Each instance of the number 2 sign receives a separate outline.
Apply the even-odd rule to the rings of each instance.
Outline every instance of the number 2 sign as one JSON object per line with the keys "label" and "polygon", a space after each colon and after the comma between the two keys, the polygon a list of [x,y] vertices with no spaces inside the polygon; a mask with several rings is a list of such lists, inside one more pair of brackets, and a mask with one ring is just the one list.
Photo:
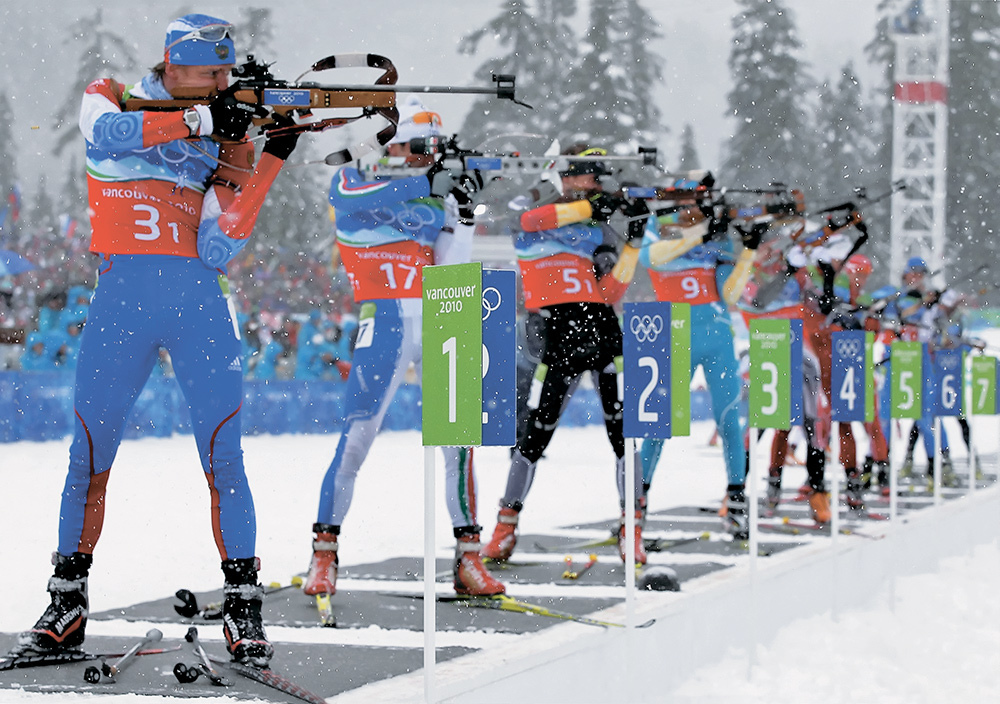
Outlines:
{"label": "number 2 sign", "polygon": [[646,302],[625,304],[623,321],[624,437],[663,438],[690,434],[690,305],[682,303]]}

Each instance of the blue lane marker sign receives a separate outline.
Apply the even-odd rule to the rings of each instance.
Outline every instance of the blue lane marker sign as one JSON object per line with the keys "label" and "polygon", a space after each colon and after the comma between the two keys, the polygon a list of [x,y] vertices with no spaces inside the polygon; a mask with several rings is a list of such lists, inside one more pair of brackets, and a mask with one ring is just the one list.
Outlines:
{"label": "blue lane marker sign", "polygon": [[516,277],[515,271],[484,269],[482,273],[482,307],[483,374],[482,383],[483,406],[482,445],[487,446],[513,446],[516,441]]}

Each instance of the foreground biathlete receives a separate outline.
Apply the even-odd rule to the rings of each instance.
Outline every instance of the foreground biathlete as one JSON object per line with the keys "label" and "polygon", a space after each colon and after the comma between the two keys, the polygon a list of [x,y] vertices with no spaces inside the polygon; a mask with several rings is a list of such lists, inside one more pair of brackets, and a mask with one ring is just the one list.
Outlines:
{"label": "foreground biathlete", "polygon": [[[647,209],[643,201],[625,202],[604,193],[598,177],[608,173],[597,151],[576,144],[565,152],[573,156],[594,154],[594,161],[574,161],[562,174],[562,202],[539,205],[527,199],[517,202],[523,211],[515,244],[521,274],[525,309],[538,311],[544,318],[544,352],[536,369],[528,404],[527,423],[514,448],[505,492],[500,502],[497,526],[482,555],[495,560],[507,560],[515,549],[517,520],[531,485],[537,463],[550,442],[572,384],[584,372],[596,372],[607,434],[616,458],[615,470],[619,494],[624,507],[625,450],[620,375],[622,371],[622,329],[612,304],[620,300],[634,275]],[[634,536],[624,536],[624,520],[619,532],[619,548],[623,561],[628,550],[633,550],[638,564],[646,563],[639,521]],[[625,238],[606,223],[620,209],[630,218],[626,245],[619,256],[619,244]],[[636,461],[635,506],[641,505],[641,469]]]}
{"label": "foreground biathlete", "polygon": [[[224,573],[223,631],[234,660],[264,667],[273,653],[261,623],[262,588],[257,581],[255,508],[244,471],[241,443],[242,376],[239,339],[224,266],[250,235],[265,194],[295,145],[295,135],[269,139],[255,168],[253,146],[245,138],[254,110],[225,93],[235,53],[229,22],[203,15],[186,15],[168,25],[163,61],[137,85],[127,86],[110,79],[97,80],[85,90],[79,124],[86,140],[89,202],[93,234],[90,250],[100,256],[99,284],[94,294],[80,348],[74,398],[75,427],[60,514],[58,550],[54,555],[55,572],[48,585],[52,602],[32,629],[19,637],[19,650],[40,652],[76,648],[83,644],[88,613],[87,582],[93,553],[102,530],[107,484],[128,414],[163,349],[167,349],[190,412],[193,432],[211,497],[211,522]],[[123,112],[124,99],[131,96],[159,99],[220,93],[212,102],[181,112]]]}
{"label": "foreground biathlete", "polygon": [[[337,245],[360,310],[358,331],[345,399],[345,425],[334,457],[323,480],[313,542],[313,551],[303,591],[308,594],[335,594],[338,566],[338,538],[353,497],[355,479],[381,426],[385,414],[411,363],[421,372],[422,298],[422,267],[469,262],[474,229],[471,196],[482,184],[472,175],[452,174],[433,166],[433,156],[411,154],[410,139],[440,134],[440,117],[412,99],[401,107],[398,130],[388,146],[388,158],[411,168],[430,167],[427,174],[365,182],[356,168],[342,168],[334,177],[329,198],[336,215]],[[468,595],[494,595],[506,592],[503,584],[491,576],[482,564],[476,512],[476,493],[472,448],[445,447],[446,499],[457,543],[453,580],[456,593]]]}
{"label": "foreground biathlete", "polygon": [[[691,307],[691,372],[701,365],[711,395],[712,409],[722,446],[728,482],[725,521],[726,529],[737,539],[748,538],[748,516],[744,489],[747,465],[744,443],[744,424],[740,416],[741,379],[735,351],[733,330],[728,308],[738,300],[749,278],[755,253],[767,224],[750,225],[739,230],[744,247],[738,258],[728,237],[728,219],[692,206],[648,220],[639,262],[648,267],[657,301],[689,303]],[[664,444],[664,439],[649,438],[643,441],[641,451],[644,490],[648,490]]]}

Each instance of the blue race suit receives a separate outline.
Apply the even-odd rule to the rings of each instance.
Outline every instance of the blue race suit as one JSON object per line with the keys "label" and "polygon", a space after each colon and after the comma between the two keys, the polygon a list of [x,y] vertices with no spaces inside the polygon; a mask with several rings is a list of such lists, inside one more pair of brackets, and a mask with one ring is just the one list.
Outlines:
{"label": "blue race suit", "polygon": [[[355,479],[381,426],[385,414],[411,363],[421,372],[422,293],[421,272],[424,265],[467,262],[474,227],[458,223],[455,199],[429,198],[429,180],[423,176],[366,182],[355,168],[343,168],[333,179],[329,200],[336,213],[337,244],[360,310],[358,331],[345,399],[345,424],[335,454],[322,483],[317,522],[340,527],[351,504]],[[445,447],[446,500],[454,528],[476,526],[476,500],[471,448]]]}
{"label": "blue race suit", "polygon": [[[198,257],[199,232],[246,239],[254,223],[259,205],[283,161],[265,154],[251,176],[252,148],[246,141],[225,148],[208,137],[190,137],[181,112],[123,112],[126,97],[170,99],[160,79],[150,73],[139,85],[126,87],[109,80],[96,81],[86,90],[79,123],[86,140],[89,199],[93,232],[90,250],[102,257],[98,282],[80,344],[74,402],[76,420],[60,516],[59,553],[92,553],[102,530],[106,487],[129,412],[158,359],[160,347],[167,349],[189,409],[199,456],[211,496],[212,527],[222,560],[254,557],[256,527],[253,499],[245,476],[241,446],[242,371],[240,342],[224,269],[209,268]],[[248,186],[240,195],[233,194],[233,185]],[[227,185],[212,183],[222,173]]]}
{"label": "blue race suit", "polygon": [[[741,380],[735,351],[732,324],[727,308],[718,293],[733,269],[734,253],[730,241],[713,240],[694,247],[678,257],[664,263],[652,263],[649,247],[660,240],[659,229],[656,219],[650,218],[646,229],[639,261],[649,269],[658,301],[691,303],[691,373],[701,365],[711,396],[713,413],[722,443],[729,485],[743,485],[746,472],[746,458],[743,441],[744,425],[740,415]],[[649,438],[642,442],[641,452],[644,485],[650,485],[665,440]]]}

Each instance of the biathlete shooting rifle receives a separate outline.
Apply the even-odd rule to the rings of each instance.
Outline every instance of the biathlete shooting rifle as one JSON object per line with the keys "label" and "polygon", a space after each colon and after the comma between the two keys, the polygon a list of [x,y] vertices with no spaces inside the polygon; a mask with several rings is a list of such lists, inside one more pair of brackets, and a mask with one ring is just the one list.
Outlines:
{"label": "biathlete shooting rifle", "polygon": [[[351,147],[332,152],[325,157],[324,163],[335,166],[351,162],[366,153],[385,145],[395,134],[399,118],[396,103],[396,93],[474,94],[491,95],[531,108],[515,98],[515,76],[507,74],[493,75],[493,87],[425,86],[397,85],[398,71],[388,58],[375,54],[350,53],[329,56],[313,64],[310,69],[291,82],[275,78],[270,71],[270,64],[262,64],[249,54],[245,63],[234,68],[232,72],[235,81],[222,93],[177,98],[170,100],[153,100],[130,98],[125,101],[125,110],[183,110],[198,104],[205,104],[222,95],[228,95],[238,102],[258,108],[254,123],[268,134],[277,135],[295,132],[317,132],[346,125],[363,118],[382,117],[389,123],[374,135]],[[372,85],[342,84],[323,84],[301,81],[309,73],[341,68],[371,68],[383,71]],[[312,110],[360,109],[360,114],[315,118]]]}

